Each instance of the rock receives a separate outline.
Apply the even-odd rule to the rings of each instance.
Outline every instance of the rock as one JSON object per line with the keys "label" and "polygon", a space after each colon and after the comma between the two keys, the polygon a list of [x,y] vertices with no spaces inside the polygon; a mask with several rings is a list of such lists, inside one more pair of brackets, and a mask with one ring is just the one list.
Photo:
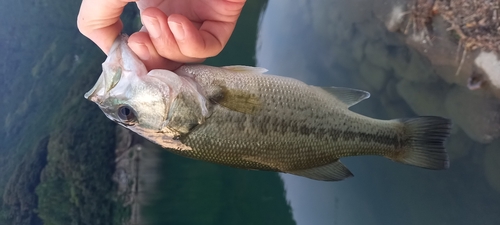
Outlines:
{"label": "rock", "polygon": [[469,138],[467,136],[462,130],[459,131],[449,136],[448,141],[447,140],[445,147],[447,150],[450,158],[450,162],[461,158],[467,155],[471,149],[474,149],[475,142]]}
{"label": "rock", "polygon": [[[350,77],[350,85],[348,86],[358,89],[370,92],[371,93],[371,97],[369,98],[373,98],[374,90],[362,76],[354,76]],[[366,102],[368,101],[363,101],[363,105]]]}
{"label": "rock", "polygon": [[374,66],[370,63],[365,61],[364,63],[363,63],[359,66],[360,74],[365,82],[371,87],[371,90],[378,91],[380,91],[384,86],[387,80],[388,76],[388,72],[384,71],[381,67]]}
{"label": "rock", "polygon": [[402,5],[394,5],[391,12],[390,12],[385,21],[385,24],[388,30],[392,32],[395,32],[402,29],[403,22],[405,21],[405,17],[408,13],[405,13],[406,9],[405,4],[400,4]]}
{"label": "rock", "polygon": [[130,178],[132,178],[130,176],[125,169],[121,167],[116,169],[112,177],[113,181],[117,184],[117,195],[123,198],[127,198],[127,196],[125,196],[130,190],[129,183],[131,182]]}
{"label": "rock", "polygon": [[489,82],[487,82],[491,85],[490,87],[494,89],[495,94],[500,98],[500,62],[496,54],[495,54],[491,52],[485,52],[483,51],[479,53],[479,55],[475,58],[474,62],[477,67],[481,69],[483,73]]}
{"label": "rock", "polygon": [[410,59],[405,71],[402,71],[398,73],[395,74],[404,78],[411,81],[415,81],[424,82],[427,80],[437,80],[437,76],[435,76],[431,68],[433,68],[432,67],[429,61],[422,56],[420,55],[416,52],[412,50],[410,52]]}
{"label": "rock", "polygon": [[382,106],[385,113],[384,118],[387,119],[401,118],[405,118],[412,114],[411,109],[407,106],[403,100],[395,101],[391,101],[387,98],[381,98],[381,106]]}
{"label": "rock", "polygon": [[403,14],[404,13],[408,11],[407,7],[408,1],[406,0],[386,0],[377,2],[376,1],[373,5],[372,11],[373,11],[375,17],[382,22],[387,26],[391,18],[396,19],[400,18],[399,15],[399,10],[401,10]]}
{"label": "rock", "polygon": [[[383,106],[380,101],[380,96],[378,93],[374,93],[372,94],[371,94],[370,98],[359,103],[349,108],[350,110],[372,118],[389,119],[395,119],[393,118],[388,118],[384,110]],[[357,89],[364,90],[362,89],[361,89],[356,86]]]}
{"label": "rock", "polygon": [[462,128],[468,136],[477,141],[483,143],[488,143],[499,137],[500,137],[500,101],[491,95],[484,92],[473,92],[463,87],[456,86],[448,92],[445,102],[445,106],[448,113],[456,125],[457,124]]}
{"label": "rock", "polygon": [[488,146],[484,155],[484,167],[486,179],[494,190],[500,193],[500,141],[496,141]]}
{"label": "rock", "polygon": [[350,41],[351,53],[355,60],[356,60],[359,62],[363,61],[364,57],[364,51],[367,40],[360,35],[354,35],[353,39]]}
{"label": "rock", "polygon": [[387,37],[387,32],[382,24],[378,23],[378,21],[374,20],[371,20],[360,23],[353,24],[358,32],[357,35],[362,35],[368,39],[373,40],[378,40],[380,41]]}
{"label": "rock", "polygon": [[383,88],[384,92],[382,95],[384,96],[382,97],[388,100],[386,101],[393,102],[400,102],[400,104],[405,104],[401,102],[405,101],[403,99],[398,92],[397,87],[398,81],[394,77],[390,77],[387,82],[386,86]]}
{"label": "rock", "polygon": [[388,61],[388,56],[389,54],[387,49],[385,45],[381,42],[370,42],[365,45],[364,53],[365,55],[365,59],[369,61],[372,64],[376,66],[385,70],[387,70],[391,67]]}
{"label": "rock", "polygon": [[461,86],[467,86],[468,78],[470,77],[470,73],[468,73],[472,71],[466,71],[466,69],[461,70],[461,71],[458,75],[456,74],[457,70],[457,66],[445,65],[435,65],[434,68],[435,73],[439,75],[444,81],[450,84],[457,84]]}
{"label": "rock", "polygon": [[401,46],[388,46],[389,52],[388,59],[394,72],[397,77],[404,78],[403,74],[407,71],[411,58],[411,52],[407,47]]}
{"label": "rock", "polygon": [[450,27],[449,23],[440,17],[434,17],[432,20],[432,39],[428,38],[425,38],[425,33],[420,32],[409,36],[406,42],[429,60],[435,67],[440,68],[440,71],[435,74],[439,76],[449,83],[458,84],[462,86],[465,86],[467,79],[471,73],[473,68],[472,61],[474,57],[474,53],[468,51],[464,53],[462,48],[458,48],[456,40],[450,39],[450,33],[446,30]]}
{"label": "rock", "polygon": [[335,32],[340,41],[350,41],[355,35],[355,30],[354,25],[345,21],[341,21],[336,23],[337,28]]}
{"label": "rock", "polygon": [[449,117],[444,106],[445,98],[448,89],[448,86],[441,83],[429,83],[413,82],[406,80],[401,80],[397,85],[397,90],[399,94],[406,102],[417,115],[432,115],[444,117]]}
{"label": "rock", "polygon": [[467,88],[470,90],[478,90],[484,87],[485,85],[485,76],[479,73],[472,73],[468,80],[467,84]]}
{"label": "rock", "polygon": [[496,87],[496,88],[500,88],[500,62],[496,54],[491,52],[486,52],[482,51],[476,58],[474,61],[475,65],[476,65],[484,71],[488,77],[492,85]]}
{"label": "rock", "polygon": [[125,151],[131,146],[132,142],[132,132],[127,129],[119,125],[116,125],[115,134],[116,139],[115,148],[115,154],[119,156],[123,152]]}
{"label": "rock", "polygon": [[332,45],[331,46],[330,54],[319,58],[318,61],[320,61],[324,60],[324,65],[329,65],[330,63],[333,68],[337,67],[337,69],[340,67],[346,70],[351,73],[357,73],[358,71],[357,67],[359,66],[359,62],[352,56],[352,51],[351,47],[353,47],[348,43],[344,43],[346,44]]}
{"label": "rock", "polygon": [[[376,22],[373,19],[372,6],[376,3],[371,1],[341,1],[336,8],[342,15],[345,19],[345,21],[356,24],[367,22]],[[328,0],[323,0],[327,2],[331,2]],[[328,6],[328,3],[323,4]],[[312,0],[315,1],[317,0]]]}

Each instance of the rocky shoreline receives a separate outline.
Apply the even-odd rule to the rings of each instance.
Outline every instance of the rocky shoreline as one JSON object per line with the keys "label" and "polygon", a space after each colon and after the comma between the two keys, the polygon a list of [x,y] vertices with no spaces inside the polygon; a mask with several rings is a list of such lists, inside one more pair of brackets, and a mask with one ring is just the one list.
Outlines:
{"label": "rocky shoreline", "polygon": [[157,156],[158,150],[155,145],[146,141],[127,129],[117,125],[116,128],[116,144],[115,153],[116,157],[115,162],[115,171],[113,175],[113,180],[117,186],[116,193],[117,199],[123,203],[123,207],[129,208],[130,212],[130,220],[124,221],[123,225],[143,225],[146,223],[141,215],[141,208],[148,203],[147,193],[153,193],[157,178],[157,167],[159,160]]}
{"label": "rocky shoreline", "polygon": [[378,17],[385,21],[388,30],[403,34],[406,43],[427,57],[434,66],[438,67],[438,73],[445,81],[466,87],[471,90],[481,90],[487,94],[491,94],[500,99],[500,62],[499,58],[500,48],[500,2],[488,0],[456,0],[452,1],[436,0],[412,0],[405,3],[398,1],[388,1],[391,6],[389,12],[379,12]]}
{"label": "rocky shoreline", "polygon": [[[434,73],[448,84],[437,88],[430,79],[420,77],[413,82],[409,81],[400,82],[397,86],[399,93],[416,113],[421,115],[430,114],[443,116],[451,118],[460,129],[455,126],[454,138],[448,143],[449,149],[465,149],[464,144],[469,149],[484,149],[484,166],[485,176],[493,189],[500,192],[500,181],[496,172],[500,168],[497,163],[500,156],[498,147],[500,143],[500,11],[500,2],[492,0],[455,0],[451,1],[437,0],[425,0],[393,1],[389,0],[385,2],[391,6],[376,13],[377,17],[383,21],[389,31],[398,33],[403,41],[427,59],[433,67]],[[486,145],[480,146],[456,137],[460,135],[467,135],[473,140]],[[466,156],[468,152],[452,152],[450,156],[454,159]]]}
{"label": "rocky shoreline", "polygon": [[[493,182],[499,178],[498,172],[500,167],[487,158],[500,141],[500,89],[498,85],[500,77],[500,63],[497,52],[479,48],[471,49],[462,58],[464,46],[459,48],[459,36],[455,36],[449,29],[451,25],[435,10],[432,19],[427,21],[433,25],[424,28],[432,30],[426,36],[412,29],[413,24],[410,20],[416,4],[432,3],[431,6],[438,1],[396,0],[381,0],[368,2],[360,0],[347,1],[340,3],[333,3],[327,0],[305,2],[301,8],[308,8],[301,23],[311,27],[316,39],[323,41],[322,47],[327,46],[328,50],[317,51],[307,57],[307,61],[312,61],[332,71],[338,71],[342,76],[331,75],[332,82],[339,86],[346,85],[368,91],[373,95],[371,101],[364,101],[360,106],[369,116],[386,119],[406,117],[416,115],[434,115],[449,118],[454,122],[452,133],[447,146],[452,161],[459,161],[468,157],[479,157],[489,164],[483,168],[492,188],[500,193],[500,185]],[[309,70],[305,70],[300,73],[310,74]],[[306,76],[302,79],[311,79]],[[468,2],[479,2],[472,0]]]}
{"label": "rocky shoreline", "polygon": [[[442,115],[452,118],[465,132],[472,139],[482,143],[488,143],[500,137],[500,114],[500,62],[499,57],[500,49],[500,16],[498,12],[500,6],[498,1],[482,0],[458,0],[454,1],[432,0],[422,0],[396,1],[387,1],[391,7],[374,14],[384,21],[389,31],[400,33],[404,42],[427,58],[433,67],[434,73],[447,83],[453,86],[445,92],[446,87],[440,88],[441,93],[434,93],[429,100],[437,103],[436,99],[446,96],[444,100],[435,105],[434,109],[444,108],[447,113]],[[405,90],[401,88],[399,90],[403,98],[408,101],[411,96],[404,94]],[[414,81],[421,83],[426,83],[425,78],[421,76]],[[428,93],[424,89],[419,94]]]}

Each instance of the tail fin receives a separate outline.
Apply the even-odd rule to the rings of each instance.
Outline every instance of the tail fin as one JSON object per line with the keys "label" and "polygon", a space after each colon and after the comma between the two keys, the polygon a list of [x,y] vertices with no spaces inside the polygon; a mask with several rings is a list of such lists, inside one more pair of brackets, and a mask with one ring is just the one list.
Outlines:
{"label": "tail fin", "polygon": [[396,161],[424,168],[438,170],[449,168],[449,160],[448,155],[444,147],[444,142],[449,135],[451,127],[451,121],[445,118],[429,116],[419,117],[407,119],[401,119],[400,121],[404,124],[409,143],[405,148],[405,153],[394,159]]}

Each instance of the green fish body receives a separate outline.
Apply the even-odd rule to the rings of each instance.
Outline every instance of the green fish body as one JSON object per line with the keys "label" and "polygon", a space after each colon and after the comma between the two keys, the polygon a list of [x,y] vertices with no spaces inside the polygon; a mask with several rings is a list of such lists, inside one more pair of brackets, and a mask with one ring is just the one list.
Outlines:
{"label": "green fish body", "polygon": [[352,176],[351,172],[338,160],[343,157],[362,155],[380,155],[402,163],[430,169],[447,169],[450,163],[443,144],[450,131],[450,120],[438,117],[420,117],[407,119],[381,120],[371,118],[349,111],[349,107],[369,97],[368,92],[353,89],[333,87],[323,88],[312,86],[291,78],[263,74],[266,69],[243,66],[214,67],[202,65],[184,65],[175,71],[159,70],[147,71],[142,63],[127,46],[125,36],[121,36],[115,42],[103,67],[103,73],[92,90],[85,97],[96,102],[109,118],[150,140],[178,154],[188,157],[239,168],[283,172],[320,180],[336,181]]}

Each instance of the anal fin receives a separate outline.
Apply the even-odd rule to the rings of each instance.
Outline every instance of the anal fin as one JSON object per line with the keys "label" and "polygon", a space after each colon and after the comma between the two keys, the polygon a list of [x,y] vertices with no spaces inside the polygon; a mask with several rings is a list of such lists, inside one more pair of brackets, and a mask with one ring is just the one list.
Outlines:
{"label": "anal fin", "polygon": [[309,178],[311,179],[325,181],[339,181],[353,176],[353,175],[348,168],[344,166],[339,160],[334,162],[323,166],[303,170],[291,171],[285,171],[288,173]]}

